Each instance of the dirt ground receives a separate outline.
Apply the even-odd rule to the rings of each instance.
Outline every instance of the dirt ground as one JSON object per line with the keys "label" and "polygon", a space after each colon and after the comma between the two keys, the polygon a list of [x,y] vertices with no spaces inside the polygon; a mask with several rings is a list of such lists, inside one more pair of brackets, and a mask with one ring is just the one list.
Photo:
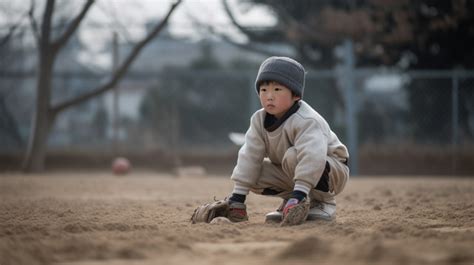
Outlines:
{"label": "dirt ground", "polygon": [[276,264],[474,264],[474,178],[392,177],[353,177],[344,191],[338,198],[337,218],[333,222],[315,221],[298,226],[282,228],[275,224],[264,224],[264,214],[280,205],[279,199],[253,195],[248,196],[249,222],[234,224],[190,224],[189,219],[195,207],[216,198],[223,198],[232,190],[232,184],[227,176],[183,176],[179,177],[151,172],[136,172],[119,178],[107,172],[56,172],[42,175],[25,175],[6,173],[0,174],[0,265],[21,264],[89,264],[194,264],[237,264],[241,265]]}

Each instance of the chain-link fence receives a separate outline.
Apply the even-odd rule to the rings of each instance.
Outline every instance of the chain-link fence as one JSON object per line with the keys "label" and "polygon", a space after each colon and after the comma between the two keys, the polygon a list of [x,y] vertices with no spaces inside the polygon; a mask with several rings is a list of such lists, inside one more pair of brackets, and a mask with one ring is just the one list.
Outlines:
{"label": "chain-link fence", "polygon": [[[357,159],[351,161],[356,164],[360,174],[447,174],[458,175],[473,174],[474,142],[474,74],[467,72],[439,71],[419,71],[402,73],[376,70],[355,70],[353,81],[353,97],[348,101],[340,73],[336,71],[310,71],[307,78],[304,99],[324,116],[342,141],[352,147]],[[112,152],[118,148],[124,153],[157,150],[179,154],[203,154],[219,156],[236,153],[237,147],[227,138],[230,132],[244,132],[248,128],[250,115],[259,108],[259,101],[253,84],[257,69],[245,71],[170,69],[157,74],[129,74],[118,89],[119,116],[113,112],[113,91],[66,111],[59,116],[49,138],[49,150],[77,150],[89,152]],[[33,75],[16,75],[1,76],[1,124],[0,128],[2,153],[21,152],[26,145],[34,102]],[[84,87],[91,87],[101,81],[97,75],[72,73],[56,75],[54,81],[55,87],[53,99],[56,102],[83,92]],[[357,139],[350,139],[347,116],[348,103],[355,109],[354,123]]]}
{"label": "chain-link fence", "polygon": [[361,172],[368,173],[403,174],[411,173],[430,174],[472,174],[474,170],[470,162],[474,157],[474,74],[465,72],[461,73],[449,71],[413,71],[400,74],[396,73],[377,75],[367,73],[359,75],[360,82],[358,98],[359,150]]}

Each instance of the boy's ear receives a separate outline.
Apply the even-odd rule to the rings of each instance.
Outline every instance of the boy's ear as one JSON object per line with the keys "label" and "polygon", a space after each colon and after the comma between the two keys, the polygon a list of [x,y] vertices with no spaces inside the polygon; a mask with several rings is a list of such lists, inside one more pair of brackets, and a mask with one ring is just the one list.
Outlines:
{"label": "boy's ear", "polygon": [[293,100],[296,101],[301,100],[301,97],[299,96],[293,95]]}

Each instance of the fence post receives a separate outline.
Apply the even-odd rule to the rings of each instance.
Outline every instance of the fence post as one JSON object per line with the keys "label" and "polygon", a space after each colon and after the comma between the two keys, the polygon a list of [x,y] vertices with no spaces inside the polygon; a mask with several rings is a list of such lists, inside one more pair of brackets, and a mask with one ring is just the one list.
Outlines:
{"label": "fence post", "polygon": [[354,69],[355,62],[353,50],[353,45],[352,40],[349,39],[344,41],[344,65],[343,69],[344,77],[344,84],[346,115],[347,137],[349,153],[350,153],[349,164],[351,172],[351,175],[358,175],[358,131],[356,110],[357,106],[357,102],[355,90]]}
{"label": "fence post", "polygon": [[457,152],[457,146],[459,142],[458,136],[459,122],[459,77],[456,70],[454,70],[452,76],[452,111],[451,115],[452,121],[452,149],[451,147],[452,155],[452,174],[455,175],[457,170],[457,158],[456,160]]}
{"label": "fence post", "polygon": [[[113,91],[112,113],[113,113],[112,123],[113,141],[113,152],[114,156],[118,156],[120,151],[119,148],[119,143],[120,135],[119,137],[120,123],[120,118],[119,93],[119,89],[116,85]],[[116,71],[119,63],[118,36],[117,32],[114,31],[112,34],[112,72]]]}

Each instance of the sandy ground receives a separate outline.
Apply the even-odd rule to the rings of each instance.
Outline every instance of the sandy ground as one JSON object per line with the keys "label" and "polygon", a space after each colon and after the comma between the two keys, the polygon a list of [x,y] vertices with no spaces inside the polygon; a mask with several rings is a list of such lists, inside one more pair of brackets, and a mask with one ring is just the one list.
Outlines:
{"label": "sandy ground", "polygon": [[0,179],[0,265],[19,264],[191,264],[195,265],[208,264],[397,264],[474,264],[474,178],[442,178],[416,177],[411,178],[353,177],[345,190],[338,198],[338,211],[336,220],[331,222],[319,221],[308,222],[299,226],[282,228],[275,224],[264,224],[264,214],[276,208],[280,203],[279,199],[253,195],[248,196],[249,222],[234,224],[190,224],[189,219],[196,206],[215,198],[224,198],[231,190],[232,184],[226,176],[187,176],[177,177],[150,172],[138,172],[122,177],[116,177],[108,173],[65,173],[58,172],[45,175],[1,174]]}

